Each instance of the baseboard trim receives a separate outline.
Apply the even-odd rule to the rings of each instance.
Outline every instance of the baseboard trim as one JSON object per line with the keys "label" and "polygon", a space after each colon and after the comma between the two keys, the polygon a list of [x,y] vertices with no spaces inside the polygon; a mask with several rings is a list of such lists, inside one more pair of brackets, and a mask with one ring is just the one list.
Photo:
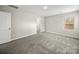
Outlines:
{"label": "baseboard trim", "polygon": [[[59,33],[53,32],[49,32],[47,33],[51,33],[64,36],[73,38],[78,39],[79,39],[79,37],[73,36],[68,35]],[[24,36],[12,39],[13,40],[22,39],[20,38],[27,37],[35,34],[31,34],[31,35]],[[37,33],[36,32],[36,34],[37,34]]]}
{"label": "baseboard trim", "polygon": [[64,36],[73,38],[78,39],[79,39],[79,37],[70,35],[63,34],[54,32],[48,32],[51,33]]}
{"label": "baseboard trim", "polygon": [[35,34],[30,34],[32,35],[23,36],[11,39],[14,40],[20,39],[26,37],[33,35]]}

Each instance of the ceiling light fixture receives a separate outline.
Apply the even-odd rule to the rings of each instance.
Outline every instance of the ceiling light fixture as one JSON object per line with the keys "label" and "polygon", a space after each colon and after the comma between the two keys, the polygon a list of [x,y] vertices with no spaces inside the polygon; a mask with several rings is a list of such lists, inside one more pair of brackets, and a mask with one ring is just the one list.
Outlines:
{"label": "ceiling light fixture", "polygon": [[44,6],[43,9],[45,10],[49,7],[46,6]]}

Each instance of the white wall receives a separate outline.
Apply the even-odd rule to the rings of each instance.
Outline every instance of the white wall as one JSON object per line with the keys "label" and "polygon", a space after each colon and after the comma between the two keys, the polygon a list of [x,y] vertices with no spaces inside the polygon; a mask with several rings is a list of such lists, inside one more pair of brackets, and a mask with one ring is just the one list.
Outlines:
{"label": "white wall", "polygon": [[[74,37],[79,38],[79,12],[77,11],[75,12],[67,13],[53,16],[50,16],[45,18],[46,20],[46,31],[48,32],[55,33],[63,35],[70,36]],[[75,29],[71,30],[64,29],[64,21],[66,17],[72,17],[70,16],[74,16],[75,22],[74,28]]]}
{"label": "white wall", "polygon": [[[40,17],[41,19],[41,17],[26,11],[22,11],[24,10],[18,8],[18,9],[11,8],[7,6],[0,6],[0,9],[1,11],[10,12],[12,17],[10,18],[12,18],[11,21],[11,26],[12,30],[11,28],[12,32],[11,31],[12,36],[11,34],[12,39],[19,38],[27,36],[34,34],[38,33],[37,32],[37,18]],[[45,31],[43,29],[43,27],[39,27],[42,28],[41,31]],[[41,23],[41,22],[40,21],[40,23]]]}
{"label": "white wall", "polygon": [[12,38],[16,38],[28,36],[34,34],[36,34],[37,26],[36,28],[37,23],[36,25],[36,20],[37,16],[34,15],[27,12],[17,11],[14,13],[13,12],[12,19]]}
{"label": "white wall", "polygon": [[43,17],[41,17],[40,29],[40,32],[45,32],[45,18]]}
{"label": "white wall", "polygon": [[37,20],[37,32],[39,33],[40,32],[44,32],[45,30],[45,21],[44,17],[38,17]]}

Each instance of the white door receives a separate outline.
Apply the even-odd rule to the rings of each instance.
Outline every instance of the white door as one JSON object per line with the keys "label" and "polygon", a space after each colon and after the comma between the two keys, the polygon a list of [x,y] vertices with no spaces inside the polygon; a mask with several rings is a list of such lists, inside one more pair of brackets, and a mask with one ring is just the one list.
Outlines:
{"label": "white door", "polygon": [[11,29],[10,31],[11,25],[11,14],[9,13],[4,12],[0,12],[0,44],[5,43],[11,41]]}

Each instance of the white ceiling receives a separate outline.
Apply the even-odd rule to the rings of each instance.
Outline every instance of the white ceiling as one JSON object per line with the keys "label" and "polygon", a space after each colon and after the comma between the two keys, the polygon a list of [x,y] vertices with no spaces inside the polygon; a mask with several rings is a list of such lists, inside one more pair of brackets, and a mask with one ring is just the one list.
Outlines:
{"label": "white ceiling", "polygon": [[48,9],[46,10],[43,9],[44,5],[15,5],[17,6],[21,9],[25,11],[28,11],[41,16],[49,16],[63,13],[70,12],[74,11],[79,10],[79,5],[47,5]]}
{"label": "white ceiling", "polygon": [[[48,8],[46,10],[42,7],[44,7],[44,5],[15,5],[20,8],[17,9],[23,9],[21,10],[27,11],[40,16],[49,16],[59,14],[70,12],[74,11],[79,10],[79,5],[47,5]],[[8,7],[10,6],[3,6],[5,10],[6,9],[8,8],[9,9]]]}

